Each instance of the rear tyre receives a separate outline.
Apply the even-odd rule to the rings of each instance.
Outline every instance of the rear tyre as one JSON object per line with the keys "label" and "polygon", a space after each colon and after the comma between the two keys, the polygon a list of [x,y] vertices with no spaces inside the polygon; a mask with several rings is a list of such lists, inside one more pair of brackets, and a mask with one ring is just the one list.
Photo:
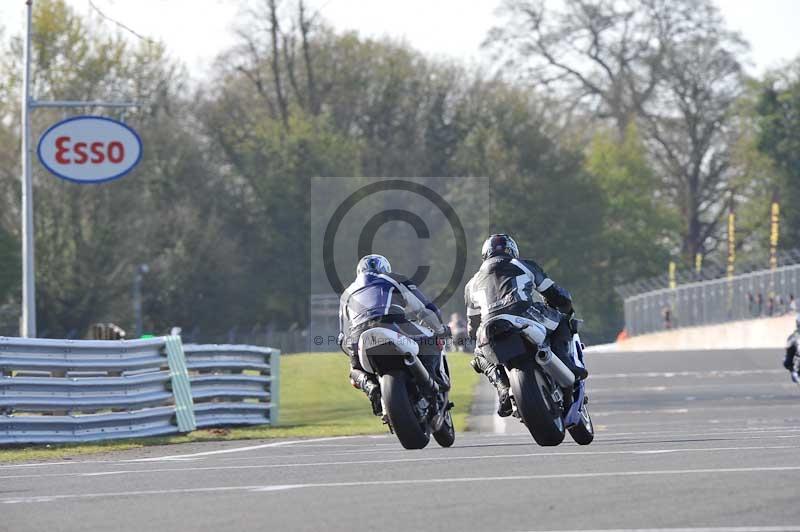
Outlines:
{"label": "rear tyre", "polygon": [[434,438],[441,447],[448,447],[452,446],[455,440],[455,431],[451,414],[452,413],[448,410],[444,417],[444,421],[439,430],[433,433]]}
{"label": "rear tyre", "polygon": [[403,447],[407,449],[422,449],[429,443],[430,435],[419,421],[414,411],[407,389],[407,376],[402,372],[391,372],[381,376],[381,386],[386,412],[393,430]]}
{"label": "rear tyre", "polygon": [[532,361],[525,363],[522,367],[513,369],[509,372],[510,384],[517,407],[525,424],[537,444],[541,446],[555,446],[560,444],[565,436],[565,430],[559,407],[552,400],[550,394],[550,385],[542,373]]}
{"label": "rear tyre", "polygon": [[569,430],[569,432],[574,441],[580,445],[587,445],[593,442],[594,436],[593,424],[590,417],[586,404],[584,404],[580,410],[581,418],[580,422]]}

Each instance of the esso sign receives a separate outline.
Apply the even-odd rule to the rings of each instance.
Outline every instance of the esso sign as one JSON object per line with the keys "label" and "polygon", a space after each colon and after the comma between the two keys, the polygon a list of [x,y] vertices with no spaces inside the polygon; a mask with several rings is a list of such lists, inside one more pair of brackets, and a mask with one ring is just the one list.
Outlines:
{"label": "esso sign", "polygon": [[57,123],[49,128],[42,136],[38,145],[38,155],[41,162],[48,170],[60,178],[81,183],[100,183],[121,177],[133,169],[142,157],[142,142],[137,133],[127,125],[112,119],[96,116],[77,116]]}

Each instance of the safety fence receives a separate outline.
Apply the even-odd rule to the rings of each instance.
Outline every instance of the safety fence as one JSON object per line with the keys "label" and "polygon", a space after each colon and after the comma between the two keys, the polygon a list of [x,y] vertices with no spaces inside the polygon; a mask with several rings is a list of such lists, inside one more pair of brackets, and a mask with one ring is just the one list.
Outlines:
{"label": "safety fence", "polygon": [[0,337],[0,444],[79,442],[186,433],[198,428],[221,426],[278,424],[280,352],[276,349],[238,345],[183,345],[179,336],[129,341],[97,341],[30,339]]}
{"label": "safety fence", "polygon": [[756,271],[736,276],[677,285],[675,288],[664,288],[625,297],[624,304],[626,333],[631,336],[683,327],[715,324],[798,312],[796,297],[800,292],[800,263],[767,270]]}

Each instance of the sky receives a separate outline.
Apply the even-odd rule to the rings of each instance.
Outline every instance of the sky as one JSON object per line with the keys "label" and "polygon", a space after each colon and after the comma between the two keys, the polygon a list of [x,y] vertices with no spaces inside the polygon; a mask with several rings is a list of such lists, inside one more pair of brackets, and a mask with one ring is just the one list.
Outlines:
{"label": "sky", "polygon": [[[336,30],[355,30],[364,36],[375,37],[388,36],[403,40],[424,53],[442,58],[453,58],[470,63],[479,62],[485,57],[479,48],[489,29],[499,22],[494,13],[501,0],[306,0],[311,8],[317,10]],[[107,15],[122,22],[140,34],[164,41],[172,55],[186,63],[195,79],[203,76],[218,53],[236,42],[233,30],[238,22],[244,22],[240,0],[93,0],[96,6]],[[760,74],[800,55],[800,0],[716,0],[730,28],[740,31],[752,45],[749,69],[752,74]],[[4,26],[6,35],[19,32],[23,27],[24,0],[0,0],[0,26]],[[78,13],[87,15],[92,12],[88,0],[66,0]]]}

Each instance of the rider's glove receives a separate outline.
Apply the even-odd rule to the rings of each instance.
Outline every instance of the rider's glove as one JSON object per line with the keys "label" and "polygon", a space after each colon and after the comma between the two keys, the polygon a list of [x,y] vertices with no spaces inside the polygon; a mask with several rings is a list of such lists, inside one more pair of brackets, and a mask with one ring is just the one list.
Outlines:
{"label": "rider's glove", "polygon": [[436,333],[436,336],[440,338],[452,338],[452,333],[448,325],[442,325],[442,326],[441,330]]}
{"label": "rider's glove", "polygon": [[[337,344],[342,352],[345,354],[349,355],[350,354],[345,347],[345,337],[344,333],[340,332],[337,338]],[[354,353],[357,352],[357,343],[356,346]],[[352,344],[351,347],[352,349]]]}
{"label": "rider's glove", "polygon": [[570,313],[568,322],[569,324],[569,328],[572,334],[574,334],[578,333],[580,320],[578,320],[575,316],[574,311]]}

